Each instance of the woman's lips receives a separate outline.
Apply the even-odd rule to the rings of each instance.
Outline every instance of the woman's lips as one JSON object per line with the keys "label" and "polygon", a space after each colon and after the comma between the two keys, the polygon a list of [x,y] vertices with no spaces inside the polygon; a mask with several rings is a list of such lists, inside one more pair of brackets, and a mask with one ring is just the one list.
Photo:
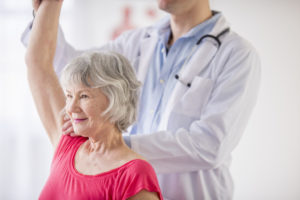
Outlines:
{"label": "woman's lips", "polygon": [[88,118],[83,118],[85,119],[74,119],[74,122],[75,124],[80,123],[83,121],[84,121]]}

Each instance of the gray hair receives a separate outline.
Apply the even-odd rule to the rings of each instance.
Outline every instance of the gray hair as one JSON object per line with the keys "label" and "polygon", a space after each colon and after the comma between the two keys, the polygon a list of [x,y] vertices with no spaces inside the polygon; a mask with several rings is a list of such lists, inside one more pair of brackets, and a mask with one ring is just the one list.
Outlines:
{"label": "gray hair", "polygon": [[135,73],[128,60],[123,56],[115,52],[108,52],[87,52],[72,60],[63,70],[60,80],[62,85],[65,86],[71,83],[81,83],[90,88],[100,88],[109,101],[107,109],[101,114],[111,121],[121,132],[126,131],[127,128],[134,123],[137,117],[137,108],[139,92],[139,88],[141,84],[136,78]]}

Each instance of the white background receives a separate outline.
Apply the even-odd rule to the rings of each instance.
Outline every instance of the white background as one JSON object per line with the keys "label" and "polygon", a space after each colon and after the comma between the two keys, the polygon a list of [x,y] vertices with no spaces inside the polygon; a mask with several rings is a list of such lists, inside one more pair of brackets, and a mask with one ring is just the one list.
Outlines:
{"label": "white background", "polygon": [[[238,147],[233,151],[233,161],[231,170],[235,181],[235,200],[300,200],[300,194],[300,67],[300,0],[212,0],[212,8],[222,11],[231,24],[233,29],[249,40],[257,49],[260,54],[262,62],[262,79],[258,102],[244,135]],[[31,18],[31,0],[22,1],[12,0],[0,0],[0,130],[0,199],[6,200],[15,199],[37,199],[40,192],[48,176],[52,153],[51,146],[38,118],[27,84],[24,57],[25,50],[20,43],[20,35]],[[77,48],[86,48],[99,45],[110,39],[113,31],[123,23],[122,8],[127,5],[132,6],[131,24],[137,26],[148,25],[163,15],[162,12],[151,19],[146,10],[156,8],[155,0],[65,0],[61,21],[67,40]]]}

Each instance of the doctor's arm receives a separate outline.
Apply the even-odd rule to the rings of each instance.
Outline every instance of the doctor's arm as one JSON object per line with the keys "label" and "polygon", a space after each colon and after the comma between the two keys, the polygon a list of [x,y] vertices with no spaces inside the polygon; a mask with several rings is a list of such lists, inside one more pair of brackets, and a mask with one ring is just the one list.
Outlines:
{"label": "doctor's arm", "polygon": [[59,113],[63,108],[65,104],[65,97],[56,75],[53,69],[53,60],[55,52],[57,30],[60,10],[62,5],[62,0],[43,0],[39,8],[36,13],[36,18],[34,22],[26,54],[27,76],[32,95],[40,118],[46,130],[52,144],[55,148],[59,140],[61,131],[61,123],[59,119]]}
{"label": "doctor's arm", "polygon": [[[238,143],[246,126],[248,120],[257,98],[260,74],[260,63],[257,55],[255,51],[245,48],[231,53],[217,79],[208,102],[202,110],[202,112],[198,119],[192,122],[188,128],[181,128],[173,132],[163,131],[151,134],[130,136],[131,144],[131,148],[146,158],[153,166],[157,173],[171,173],[195,171],[198,170],[213,169],[221,165],[225,160],[229,158],[231,153]],[[202,98],[198,96],[195,98]]]}

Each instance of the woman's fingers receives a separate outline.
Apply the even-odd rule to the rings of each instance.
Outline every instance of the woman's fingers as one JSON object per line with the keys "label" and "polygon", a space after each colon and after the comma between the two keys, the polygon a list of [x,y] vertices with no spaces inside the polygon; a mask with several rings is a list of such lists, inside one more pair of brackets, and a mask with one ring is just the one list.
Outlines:
{"label": "woman's fingers", "polygon": [[56,1],[61,2],[64,0],[32,0],[32,4],[34,11],[34,13],[36,13],[42,1]]}
{"label": "woman's fingers", "polygon": [[42,0],[32,0],[32,5],[35,13],[37,11],[40,5]]}

